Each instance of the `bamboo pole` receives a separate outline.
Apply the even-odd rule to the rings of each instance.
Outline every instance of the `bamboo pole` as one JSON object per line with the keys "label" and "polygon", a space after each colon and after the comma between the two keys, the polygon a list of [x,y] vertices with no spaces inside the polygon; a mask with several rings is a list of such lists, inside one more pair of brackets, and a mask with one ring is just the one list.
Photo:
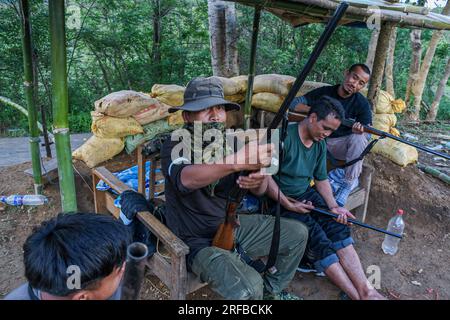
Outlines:
{"label": "bamboo pole", "polygon": [[[28,113],[27,109],[5,97],[1,96],[0,97],[0,102],[4,104],[5,105],[12,107],[16,109],[22,113],[27,117],[28,117]],[[44,132],[43,125],[39,122],[37,120],[37,125],[38,129],[42,132]],[[49,134],[50,140],[54,142],[54,138],[52,134]]]}
{"label": "bamboo pole", "polygon": [[33,74],[32,51],[32,41],[30,19],[30,12],[28,0],[20,0],[20,6],[22,21],[22,43],[23,53],[24,75],[24,89],[28,110],[28,120],[30,139],[30,150],[31,154],[35,194],[42,194],[42,173],[41,168],[40,145],[39,147],[40,139],[39,130],[37,124],[37,112],[35,104],[36,98],[33,84],[35,75]]}
{"label": "bamboo pole", "polygon": [[63,213],[77,212],[76,194],[72,162],[70,142],[70,135],[68,125],[68,100],[67,79],[66,50],[65,27],[65,0],[49,0],[50,31],[51,39],[51,58],[52,80],[52,91],[53,121],[57,160],[62,208]]}
{"label": "bamboo pole", "polygon": [[251,45],[250,60],[248,78],[248,87],[247,87],[245,103],[244,127],[246,129],[250,129],[251,108],[253,92],[253,86],[255,75],[256,57],[257,45],[259,29],[261,13],[261,7],[257,6],[255,8],[253,25],[252,40]]}
{"label": "bamboo pole", "polygon": [[374,110],[377,99],[378,92],[381,86],[384,72],[387,55],[388,48],[389,44],[389,40],[394,29],[394,24],[390,22],[385,22],[381,24],[379,37],[378,39],[373,68],[367,97],[372,106]]}

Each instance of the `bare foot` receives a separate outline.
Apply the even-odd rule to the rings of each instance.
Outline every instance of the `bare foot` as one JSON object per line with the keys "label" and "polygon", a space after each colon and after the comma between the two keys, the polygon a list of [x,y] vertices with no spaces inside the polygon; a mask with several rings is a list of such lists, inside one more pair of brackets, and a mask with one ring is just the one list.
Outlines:
{"label": "bare foot", "polygon": [[388,300],[387,298],[382,295],[374,289],[372,289],[368,291],[366,295],[362,296],[362,300]]}

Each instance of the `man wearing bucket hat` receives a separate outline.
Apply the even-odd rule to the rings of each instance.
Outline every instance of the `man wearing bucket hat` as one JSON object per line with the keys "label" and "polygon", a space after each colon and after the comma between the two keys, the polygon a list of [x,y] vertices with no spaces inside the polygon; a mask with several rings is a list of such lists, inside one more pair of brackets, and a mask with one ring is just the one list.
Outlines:
{"label": "man wearing bucket hat", "polygon": [[[161,155],[162,170],[165,177],[166,221],[169,228],[189,246],[190,252],[187,258],[187,267],[216,292],[227,299],[300,299],[294,295],[283,291],[293,277],[297,266],[303,254],[308,236],[306,227],[301,223],[282,219],[279,251],[275,266],[278,271],[273,274],[267,273],[262,275],[244,261],[241,254],[212,246],[212,240],[220,224],[224,221],[227,196],[235,183],[257,195],[267,193],[268,179],[258,171],[270,165],[272,146],[260,146],[257,151],[258,155],[256,163],[251,165],[249,148],[243,148],[235,154],[226,154],[221,160],[214,163],[191,163],[191,154],[181,156],[174,151],[180,142],[172,134],[172,139],[167,139],[162,148]],[[195,130],[201,122],[202,134],[207,129],[223,130],[227,111],[240,109],[239,105],[225,100],[222,85],[218,78],[210,78],[196,78],[188,83],[184,96],[184,105],[178,108],[171,108],[169,112],[183,110],[183,118],[185,122],[184,133],[199,134]],[[240,227],[236,229],[235,237],[238,247],[251,257],[265,256],[269,254],[275,217],[259,215],[240,215]],[[239,177],[240,171],[252,171],[248,177]],[[235,163],[235,155],[237,159],[245,159],[244,163]]]}

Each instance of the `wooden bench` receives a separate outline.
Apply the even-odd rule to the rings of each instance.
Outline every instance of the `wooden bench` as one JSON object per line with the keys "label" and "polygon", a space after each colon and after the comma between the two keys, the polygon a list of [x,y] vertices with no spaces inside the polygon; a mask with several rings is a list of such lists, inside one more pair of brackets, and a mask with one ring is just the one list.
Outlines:
{"label": "wooden bench", "polygon": [[[186,256],[189,252],[189,247],[154,216],[149,212],[140,212],[137,216],[140,221],[157,237],[160,244],[157,251],[146,262],[147,270],[153,275],[159,278],[168,288],[170,292],[170,299],[175,300],[182,300],[186,299],[186,295],[208,284],[201,282],[199,278],[192,273],[186,271]],[[113,193],[106,191],[100,191],[95,188],[97,184],[101,179],[110,186],[113,190],[119,194],[131,189],[104,167],[99,167],[92,169],[95,209],[95,213],[109,213],[118,219],[120,211],[114,204],[116,197]],[[142,157],[142,147],[139,147],[137,151],[137,159],[139,171],[139,188],[138,192],[145,194],[145,163],[151,160],[150,173],[150,187],[149,198],[154,198],[154,187],[157,165],[157,157]],[[156,203],[164,202],[163,197],[154,199]]]}
{"label": "wooden bench", "polygon": [[[139,212],[138,218],[159,240],[162,245],[158,251],[153,256],[149,258],[146,264],[151,274],[159,278],[168,288],[170,292],[170,299],[177,300],[182,300],[186,299],[186,295],[208,284],[201,282],[199,278],[192,273],[187,272],[186,263],[186,257],[189,252],[188,246],[155,217],[149,212]],[[131,188],[122,182],[107,169],[104,167],[99,167],[92,170],[95,207],[95,213],[110,213],[118,219],[120,211],[114,204],[115,197],[114,193],[96,190],[96,185],[101,180],[108,184],[113,190],[119,194]],[[369,196],[372,176],[374,169],[368,165],[364,165],[359,187],[350,194],[346,205],[347,209],[354,211],[358,219],[364,222],[366,217]],[[138,165],[138,192],[145,194],[145,166],[147,161],[151,161],[149,180],[149,198],[154,198],[156,174],[158,156],[144,157],[142,154],[142,147],[138,147],[136,161]],[[162,202],[164,197],[153,199],[157,202]],[[166,259],[167,255],[171,259]],[[129,166],[134,165],[130,162]]]}

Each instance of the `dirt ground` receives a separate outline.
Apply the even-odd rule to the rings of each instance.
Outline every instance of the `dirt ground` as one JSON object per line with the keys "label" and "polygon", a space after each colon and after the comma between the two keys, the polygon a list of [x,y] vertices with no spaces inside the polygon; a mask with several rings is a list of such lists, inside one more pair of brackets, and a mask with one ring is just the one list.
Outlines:
{"label": "dirt ground", "polygon": [[[373,180],[366,223],[385,228],[390,217],[400,208],[404,210],[406,226],[404,240],[401,241],[399,252],[394,256],[385,255],[381,249],[383,234],[353,226],[353,235],[356,241],[356,248],[359,254],[364,268],[375,265],[379,267],[381,278],[381,292],[391,299],[425,299],[432,300],[450,299],[450,276],[448,264],[450,260],[450,187],[441,181],[422,172],[413,165],[401,168],[388,160],[376,155],[370,155],[366,161],[376,168]],[[35,226],[57,214],[60,207],[59,187],[56,180],[44,189],[50,201],[48,205],[34,208],[0,207],[0,298],[25,281],[22,259],[22,244]],[[311,274],[297,274],[288,289],[306,299],[337,299],[339,291],[327,278],[317,277]],[[24,174],[24,170],[30,167],[30,163],[0,169],[0,195],[29,194],[33,192],[32,179]],[[76,163],[76,183],[79,211],[93,212],[93,197],[89,170],[82,164]],[[141,299],[168,299],[168,291],[157,278],[147,276],[141,294]],[[188,299],[221,299],[206,286],[190,295]]]}

